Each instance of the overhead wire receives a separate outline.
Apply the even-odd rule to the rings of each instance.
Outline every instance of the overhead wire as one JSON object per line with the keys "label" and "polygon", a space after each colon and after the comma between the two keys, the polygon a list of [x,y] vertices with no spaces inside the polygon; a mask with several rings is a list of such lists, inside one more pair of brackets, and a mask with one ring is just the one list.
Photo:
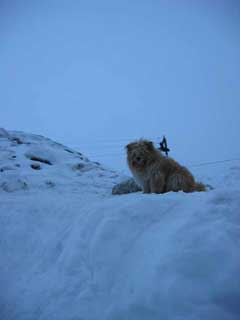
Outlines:
{"label": "overhead wire", "polygon": [[[94,149],[95,149],[94,152],[89,151],[85,152],[89,157],[100,158],[108,156],[114,157],[118,156],[119,157],[123,157],[125,156],[124,151],[124,147],[121,142],[131,141],[132,140],[128,138],[110,139],[106,139],[103,141],[104,140],[100,138],[96,140],[94,140],[94,144],[89,143],[85,142],[85,143],[79,142],[74,145],[79,145],[82,149],[85,145]],[[211,165],[225,163],[225,162],[240,161],[240,158],[236,157],[238,158],[222,159],[224,160],[208,161],[194,164],[190,164],[187,166],[192,167],[197,167]],[[151,139],[153,142],[158,143],[161,138],[160,137],[156,137]],[[101,148],[102,152],[98,153],[96,152],[96,148]],[[122,148],[122,152],[115,152],[120,149],[118,148]],[[109,150],[114,150],[114,152],[113,152]],[[116,145],[117,140],[118,144]]]}

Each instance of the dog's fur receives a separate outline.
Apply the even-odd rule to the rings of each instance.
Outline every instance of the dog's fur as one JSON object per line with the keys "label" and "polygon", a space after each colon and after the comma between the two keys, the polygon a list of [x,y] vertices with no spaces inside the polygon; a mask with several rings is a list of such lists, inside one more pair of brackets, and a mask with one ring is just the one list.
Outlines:
{"label": "dog's fur", "polygon": [[142,188],[144,193],[163,193],[171,191],[175,191],[176,192],[181,190],[185,192],[206,191],[205,186],[201,183],[196,182],[193,176],[188,169],[180,165],[174,160],[163,155],[160,150],[156,149],[151,141],[145,140],[140,140],[126,145],[127,153],[127,159],[129,167],[137,184]]}

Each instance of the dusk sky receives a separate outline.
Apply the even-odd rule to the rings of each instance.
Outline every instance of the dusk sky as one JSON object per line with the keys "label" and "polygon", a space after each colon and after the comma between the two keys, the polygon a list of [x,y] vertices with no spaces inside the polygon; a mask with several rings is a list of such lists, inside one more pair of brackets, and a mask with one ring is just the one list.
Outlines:
{"label": "dusk sky", "polygon": [[43,135],[73,147],[84,153],[92,159],[102,162],[118,170],[126,170],[124,146],[132,140],[143,137],[150,138],[157,142],[165,134],[168,139],[171,155],[182,163],[188,164],[235,158],[240,157],[240,1],[206,1],[162,1],[144,0],[122,1],[4,1],[0,0],[0,88],[0,127],[11,130],[19,130]]}

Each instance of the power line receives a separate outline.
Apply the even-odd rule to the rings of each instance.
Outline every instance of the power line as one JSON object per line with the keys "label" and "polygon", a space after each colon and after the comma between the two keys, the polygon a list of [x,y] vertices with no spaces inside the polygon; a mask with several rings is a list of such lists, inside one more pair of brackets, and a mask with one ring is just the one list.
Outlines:
{"label": "power line", "polygon": [[[197,167],[211,165],[223,163],[236,161],[240,161],[240,158],[234,158],[230,159],[218,160],[216,161],[206,162],[195,164],[190,164],[186,166],[190,167]],[[96,154],[90,154],[89,152],[89,156],[91,157],[95,157],[95,158],[99,157],[112,156],[120,156],[118,157],[124,156],[125,158],[125,154],[121,153],[114,153]]]}
{"label": "power line", "polygon": [[206,162],[202,163],[189,165],[189,167],[196,167],[210,165],[222,163],[236,161],[240,161],[240,158],[236,158],[232,159],[228,159],[215,161],[210,162]]}
{"label": "power line", "polygon": [[[131,139],[127,138],[121,138],[119,139],[115,139],[105,140],[105,142],[107,141],[111,141],[110,144],[106,145],[101,149],[104,149],[108,152],[102,153],[97,154],[99,153],[84,152],[89,155],[87,156],[90,157],[94,157],[94,158],[110,156],[113,157],[117,157],[115,156],[121,157],[125,156],[124,149],[123,147],[121,153],[120,153],[113,152],[109,151],[120,147],[113,141],[131,141]],[[233,159],[228,159],[212,161],[195,164],[190,164],[186,166],[190,167],[197,167],[211,165],[229,162],[236,161],[240,161],[240,158],[231,158]],[[96,149],[96,144],[94,145],[88,144],[90,143],[85,143],[88,147],[91,146],[95,149]],[[157,137],[154,139],[150,139],[156,142],[155,143],[161,138]],[[85,144],[79,143],[79,147]],[[100,138],[98,143],[102,143]],[[97,147],[101,147],[104,145],[102,144]],[[96,143],[96,140],[93,141]]]}

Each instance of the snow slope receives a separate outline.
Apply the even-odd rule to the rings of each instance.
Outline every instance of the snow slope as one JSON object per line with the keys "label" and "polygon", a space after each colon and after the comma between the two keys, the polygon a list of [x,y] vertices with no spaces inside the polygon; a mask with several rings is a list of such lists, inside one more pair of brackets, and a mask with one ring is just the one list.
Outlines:
{"label": "snow slope", "polygon": [[30,134],[0,130],[0,320],[93,320],[97,319],[116,320],[170,319],[175,320],[198,319],[235,320],[240,319],[240,257],[239,253],[240,237],[240,165],[238,161],[214,166],[195,168],[194,173],[199,179],[214,186],[214,190],[204,193],[185,194],[181,192],[161,195],[145,195],[140,192],[121,196],[113,196],[110,189],[124,178],[97,163],[92,162],[77,152],[43,137]]}

